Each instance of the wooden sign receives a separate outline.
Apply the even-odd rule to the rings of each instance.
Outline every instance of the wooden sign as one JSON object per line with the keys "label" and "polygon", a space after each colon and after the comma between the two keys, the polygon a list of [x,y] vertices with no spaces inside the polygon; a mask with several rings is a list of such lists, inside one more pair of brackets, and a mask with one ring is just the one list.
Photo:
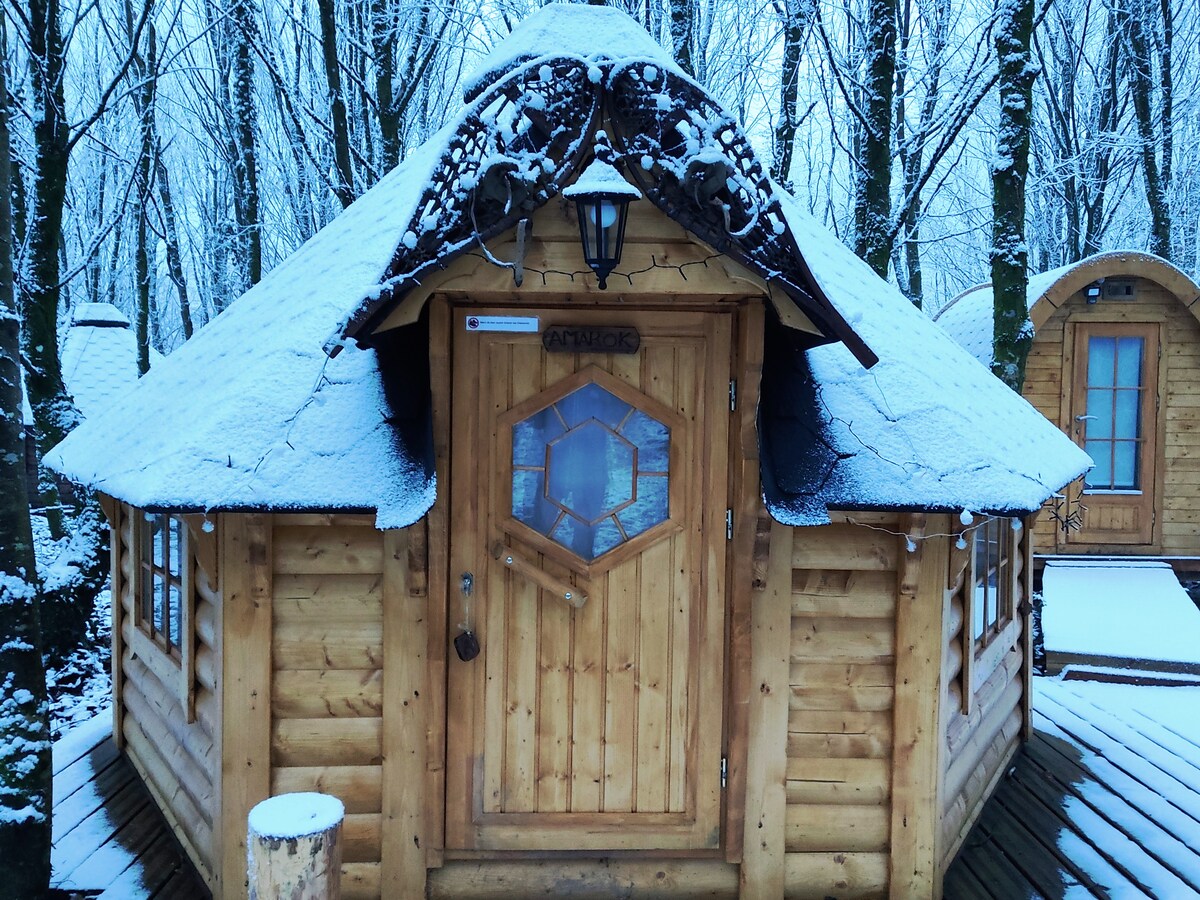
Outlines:
{"label": "wooden sign", "polygon": [[576,353],[602,353],[633,354],[637,352],[640,346],[640,335],[635,327],[566,325],[548,326],[542,334],[543,347],[547,352]]}

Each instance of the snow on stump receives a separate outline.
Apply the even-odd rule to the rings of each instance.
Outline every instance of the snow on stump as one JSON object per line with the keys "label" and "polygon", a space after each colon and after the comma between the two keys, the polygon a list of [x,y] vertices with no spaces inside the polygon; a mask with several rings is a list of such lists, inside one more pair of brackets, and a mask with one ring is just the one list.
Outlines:
{"label": "snow on stump", "polygon": [[248,818],[248,867],[250,900],[338,900],[340,893],[341,851],[340,834],[345,812],[343,803],[335,797],[313,792],[282,794],[260,802],[250,812]]}

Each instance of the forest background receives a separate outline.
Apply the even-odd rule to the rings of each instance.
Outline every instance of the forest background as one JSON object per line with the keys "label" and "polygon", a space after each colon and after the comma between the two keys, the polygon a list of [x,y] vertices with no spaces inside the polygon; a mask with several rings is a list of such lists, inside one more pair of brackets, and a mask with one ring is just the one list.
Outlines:
{"label": "forest background", "polygon": [[[154,350],[170,354],[371,186],[460,109],[464,76],[536,4],[523,0],[4,0],[0,28],[0,543],[0,859],[30,859],[31,885],[48,874],[49,733],[43,659],[53,668],[104,638],[93,614],[105,577],[105,527],[95,503],[43,471],[26,480],[20,388],[25,381],[39,456],[79,421],[61,378],[59,340],[81,303],[115,303],[135,324],[143,374]],[[933,312],[968,287],[991,280],[998,288],[996,373],[1019,388],[1027,339],[1024,278],[1106,249],[1131,248],[1157,253],[1195,278],[1200,274],[1200,0],[611,0],[643,24],[687,72],[741,122],[771,176],[915,304]],[[0,896],[33,896],[13,877]],[[40,571],[36,571],[32,522],[41,534]],[[620,58],[621,46],[595,49]]]}

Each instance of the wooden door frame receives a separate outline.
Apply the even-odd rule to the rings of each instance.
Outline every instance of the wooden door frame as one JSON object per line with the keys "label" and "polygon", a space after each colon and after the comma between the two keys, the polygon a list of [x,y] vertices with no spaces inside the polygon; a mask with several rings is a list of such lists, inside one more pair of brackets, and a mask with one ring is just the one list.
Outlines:
{"label": "wooden door frame", "polygon": [[[1154,553],[1161,544],[1162,516],[1165,470],[1165,417],[1160,403],[1165,391],[1166,364],[1164,351],[1167,339],[1160,319],[1094,317],[1085,313],[1074,317],[1064,335],[1063,382],[1063,429],[1082,449],[1083,445],[1075,417],[1086,412],[1088,356],[1086,342],[1089,336],[1137,336],[1145,339],[1147,352],[1143,364],[1143,382],[1146,388],[1139,413],[1143,423],[1152,415],[1153,425],[1139,453],[1139,468],[1144,473],[1150,467],[1151,477],[1143,480],[1142,495],[1146,500],[1151,522],[1146,542],[1105,542],[1063,535],[1059,549],[1065,552],[1086,549],[1102,553]],[[1088,496],[1106,496],[1105,492],[1087,493],[1082,478],[1071,486],[1084,506]]]}
{"label": "wooden door frame", "polygon": [[[737,412],[730,429],[730,505],[734,512],[734,536],[728,543],[727,582],[728,586],[725,741],[728,771],[725,795],[724,829],[725,861],[740,864],[743,855],[747,783],[755,779],[748,777],[749,707],[753,694],[751,680],[751,613],[753,592],[767,579],[758,562],[766,555],[757,551],[770,521],[761,503],[757,417],[763,362],[766,311],[763,297],[729,298],[736,303],[733,367],[740,397]],[[426,803],[426,865],[433,870],[444,863],[447,658],[449,647],[449,526],[447,490],[441,490],[427,516],[426,568],[428,581],[428,692]],[[428,300],[432,427],[436,474],[439,485],[449,485],[451,349],[451,303],[457,299],[440,292]],[[708,298],[689,305],[680,297],[681,305],[701,309],[715,308]],[[729,308],[729,300],[716,308]]]}
{"label": "wooden door frame", "polygon": [[[725,490],[729,507],[735,511],[733,540],[727,541],[721,587],[725,600],[723,751],[728,760],[728,779],[720,801],[721,840],[718,854],[729,862],[740,862],[742,851],[746,749],[748,741],[746,707],[749,694],[749,617],[751,589],[752,556],[760,508],[756,415],[759,381],[761,377],[764,306],[762,297],[721,297],[673,297],[670,309],[657,302],[644,307],[649,312],[680,311],[731,315],[729,358],[711,360],[736,378],[743,398],[729,421]],[[546,311],[548,298],[499,298],[489,295],[486,303],[454,292],[438,292],[429,300],[431,386],[435,464],[441,490],[428,516],[428,548],[430,617],[429,647],[431,719],[428,734],[428,796],[446,799],[448,655],[452,626],[454,584],[450,576],[449,539],[452,516],[449,506],[454,309],[468,305]],[[427,810],[429,867],[439,867],[445,861],[446,802],[433,802]],[[617,855],[712,856],[715,851],[616,851]],[[453,856],[518,858],[532,854],[518,851],[453,852]],[[723,511],[714,501],[706,512],[705,529],[722,527]],[[610,307],[632,311],[629,300],[614,295]],[[588,309],[609,307],[611,303],[589,297]]]}

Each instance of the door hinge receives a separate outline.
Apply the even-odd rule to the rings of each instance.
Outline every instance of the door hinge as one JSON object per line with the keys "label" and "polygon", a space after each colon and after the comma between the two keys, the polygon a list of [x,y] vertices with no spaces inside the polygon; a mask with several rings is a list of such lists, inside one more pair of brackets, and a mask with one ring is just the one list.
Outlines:
{"label": "door hinge", "polygon": [[729,383],[729,407],[731,412],[736,411],[737,405],[737,383],[736,379],[731,379]]}
{"label": "door hinge", "polygon": [[731,508],[728,508],[726,512],[726,536],[727,540],[732,540],[733,536],[733,513]]}
{"label": "door hinge", "polygon": [[720,785],[723,790],[726,787],[728,770],[727,763],[727,757],[722,755],[720,765]]}

